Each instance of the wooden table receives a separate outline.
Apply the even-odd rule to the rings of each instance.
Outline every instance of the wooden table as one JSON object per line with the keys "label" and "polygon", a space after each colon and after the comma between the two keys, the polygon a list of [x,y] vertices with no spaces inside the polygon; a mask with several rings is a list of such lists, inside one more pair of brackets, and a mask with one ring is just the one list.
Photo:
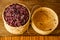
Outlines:
{"label": "wooden table", "polygon": [[14,37],[0,37],[0,40],[60,40],[60,36],[16,36]]}
{"label": "wooden table", "polygon": [[[2,37],[1,35],[0,40],[60,40],[60,36],[4,36]],[[45,4],[51,3],[50,5],[51,6],[51,4],[56,5],[50,8],[53,8],[55,10],[54,8],[58,7],[57,10],[59,10],[59,11],[56,12],[59,14],[60,9],[59,6],[60,8],[60,4],[59,4],[60,2],[59,0],[37,0],[40,1],[42,6],[45,5],[41,3],[44,2]],[[28,4],[28,0],[0,0],[0,4],[1,8],[0,6],[0,11],[3,9],[1,7],[7,6],[5,5],[9,3],[11,2],[16,1],[16,2],[19,1],[27,1]],[[30,2],[33,1],[32,3],[35,4],[33,2],[36,0],[32,1],[34,0],[29,0]],[[3,6],[1,6],[2,4],[3,2]],[[57,6],[56,4],[58,4]],[[47,3],[47,2],[48,2],[49,3]],[[0,17],[1,17],[1,16],[0,15]],[[60,16],[59,15],[59,17],[60,17]],[[7,2],[8,2],[8,3],[7,3]]]}

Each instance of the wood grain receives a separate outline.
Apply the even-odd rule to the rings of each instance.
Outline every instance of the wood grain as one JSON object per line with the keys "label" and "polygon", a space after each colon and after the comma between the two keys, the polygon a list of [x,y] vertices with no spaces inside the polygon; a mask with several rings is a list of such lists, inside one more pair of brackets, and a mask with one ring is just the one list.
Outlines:
{"label": "wood grain", "polygon": [[60,36],[16,36],[14,37],[0,37],[0,40],[60,40]]}

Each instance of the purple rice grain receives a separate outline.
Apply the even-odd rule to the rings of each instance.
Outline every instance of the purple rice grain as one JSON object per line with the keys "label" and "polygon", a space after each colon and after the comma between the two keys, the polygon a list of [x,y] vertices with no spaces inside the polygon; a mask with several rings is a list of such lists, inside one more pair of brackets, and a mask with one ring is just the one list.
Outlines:
{"label": "purple rice grain", "polygon": [[9,6],[5,9],[4,14],[4,18],[8,25],[15,27],[24,26],[22,25],[26,24],[29,18],[29,13],[26,7],[23,6],[18,4],[13,4]]}

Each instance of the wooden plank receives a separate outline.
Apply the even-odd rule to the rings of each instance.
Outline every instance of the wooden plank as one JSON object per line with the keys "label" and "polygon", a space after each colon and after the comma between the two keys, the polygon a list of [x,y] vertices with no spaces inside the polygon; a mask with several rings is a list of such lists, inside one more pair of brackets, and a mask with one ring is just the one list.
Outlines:
{"label": "wooden plank", "polygon": [[60,40],[60,36],[18,36],[12,37],[14,36],[10,37],[0,37],[0,40]]}

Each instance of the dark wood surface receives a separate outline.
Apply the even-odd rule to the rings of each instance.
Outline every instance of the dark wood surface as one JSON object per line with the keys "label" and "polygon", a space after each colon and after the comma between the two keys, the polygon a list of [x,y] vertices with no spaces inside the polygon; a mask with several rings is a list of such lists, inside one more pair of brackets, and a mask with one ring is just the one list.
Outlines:
{"label": "dark wood surface", "polygon": [[[30,9],[31,13],[37,8],[40,7],[48,7],[52,9],[57,13],[59,20],[60,20],[60,1],[58,0],[0,0],[0,37],[1,35],[0,40],[59,40],[60,38],[59,34],[60,36],[60,21],[58,27],[57,28],[52,34],[53,35],[54,35],[54,36],[41,36],[39,35],[40,36],[9,36],[9,32],[8,34],[4,27],[2,19],[2,15],[1,17],[3,9],[9,4],[14,3],[23,3],[24,4]],[[32,35],[37,35],[35,34],[33,34],[34,32],[35,33],[33,30],[33,33],[32,32]],[[32,30],[28,30],[28,31],[32,31]],[[23,35],[27,35],[26,33]],[[57,36],[56,37],[55,35],[59,35]],[[31,35],[31,32],[30,34],[29,35]],[[5,35],[5,36],[4,37],[4,35]],[[7,35],[7,36],[6,37],[6,35]]]}

